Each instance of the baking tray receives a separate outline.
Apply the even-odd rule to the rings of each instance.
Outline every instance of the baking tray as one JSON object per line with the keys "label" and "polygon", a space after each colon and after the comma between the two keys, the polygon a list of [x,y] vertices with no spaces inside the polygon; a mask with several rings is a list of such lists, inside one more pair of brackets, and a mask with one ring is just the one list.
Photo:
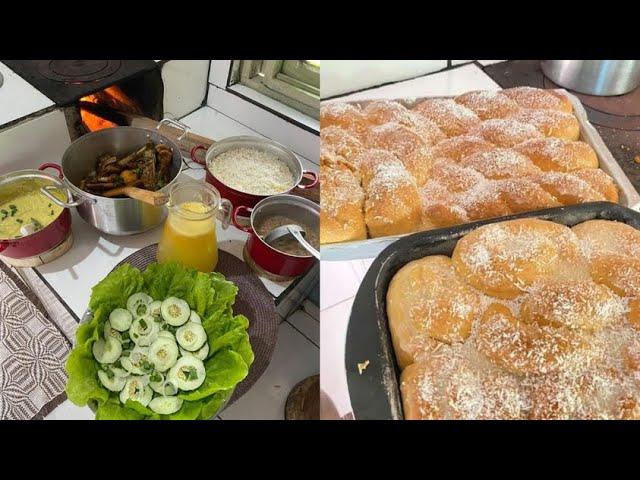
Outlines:
{"label": "baking tray", "polygon": [[[573,105],[575,115],[580,125],[580,139],[586,142],[596,151],[600,164],[600,168],[612,177],[620,189],[620,204],[635,210],[640,210],[640,195],[613,156],[597,131],[589,121],[587,114],[580,100],[574,95],[563,89],[556,90],[567,96]],[[404,234],[357,241],[321,245],[322,260],[334,261],[373,258],[389,245],[398,239],[411,234]],[[443,97],[423,97],[407,99],[392,99],[410,108],[429,98],[454,98],[452,95]],[[345,102],[363,107],[375,100],[363,100],[359,101]]]}
{"label": "baking tray", "polygon": [[[386,312],[386,293],[391,279],[399,269],[409,262],[430,255],[451,255],[458,240],[479,226],[519,218],[539,218],[570,226],[592,219],[616,220],[640,229],[640,212],[609,202],[594,202],[518,214],[510,216],[480,221],[469,224],[408,235],[387,247],[372,263],[359,288],[352,307],[347,334],[345,350],[345,364],[349,394],[355,419],[403,419],[399,382],[400,371],[396,362]],[[358,370],[358,364],[369,360],[369,364],[361,375]]]}

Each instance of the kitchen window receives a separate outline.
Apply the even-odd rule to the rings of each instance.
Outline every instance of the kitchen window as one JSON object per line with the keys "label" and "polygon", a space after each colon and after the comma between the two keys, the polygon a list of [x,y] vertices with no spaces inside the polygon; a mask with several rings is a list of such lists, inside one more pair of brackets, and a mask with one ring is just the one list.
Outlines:
{"label": "kitchen window", "polygon": [[320,60],[235,60],[233,64],[231,75],[231,84],[242,84],[301,112],[315,119],[319,119],[320,79]]}

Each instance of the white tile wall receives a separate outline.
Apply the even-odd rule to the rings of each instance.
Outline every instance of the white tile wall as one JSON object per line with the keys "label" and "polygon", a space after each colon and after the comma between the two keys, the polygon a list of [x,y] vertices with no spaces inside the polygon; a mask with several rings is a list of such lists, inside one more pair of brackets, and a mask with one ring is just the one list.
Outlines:
{"label": "white tile wall", "polygon": [[161,73],[164,85],[164,117],[173,118],[179,118],[191,112],[203,104],[207,90],[207,80],[209,73],[209,60],[172,60],[162,65]]}

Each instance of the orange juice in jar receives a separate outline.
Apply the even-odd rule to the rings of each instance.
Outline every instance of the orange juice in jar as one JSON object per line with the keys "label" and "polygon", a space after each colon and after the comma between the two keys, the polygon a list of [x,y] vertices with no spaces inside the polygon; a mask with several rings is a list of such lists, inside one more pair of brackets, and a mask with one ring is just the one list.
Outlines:
{"label": "orange juice in jar", "polygon": [[210,272],[215,269],[218,259],[218,250],[216,232],[216,216],[222,216],[223,229],[227,227],[231,204],[227,200],[221,199],[217,190],[208,184],[189,182],[174,185],[170,190],[169,213],[164,225],[162,236],[158,247],[157,258],[159,262],[175,261],[203,272]]}

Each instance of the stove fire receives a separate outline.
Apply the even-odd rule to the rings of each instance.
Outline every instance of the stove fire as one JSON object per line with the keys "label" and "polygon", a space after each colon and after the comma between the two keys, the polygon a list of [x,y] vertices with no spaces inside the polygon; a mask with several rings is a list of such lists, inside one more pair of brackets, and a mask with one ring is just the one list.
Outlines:
{"label": "stove fire", "polygon": [[122,113],[138,115],[143,115],[143,110],[139,102],[135,99],[129,96],[117,85],[113,85],[103,90],[90,95],[85,96],[80,99],[80,116],[83,124],[90,131],[95,131],[127,124],[118,120]]}

